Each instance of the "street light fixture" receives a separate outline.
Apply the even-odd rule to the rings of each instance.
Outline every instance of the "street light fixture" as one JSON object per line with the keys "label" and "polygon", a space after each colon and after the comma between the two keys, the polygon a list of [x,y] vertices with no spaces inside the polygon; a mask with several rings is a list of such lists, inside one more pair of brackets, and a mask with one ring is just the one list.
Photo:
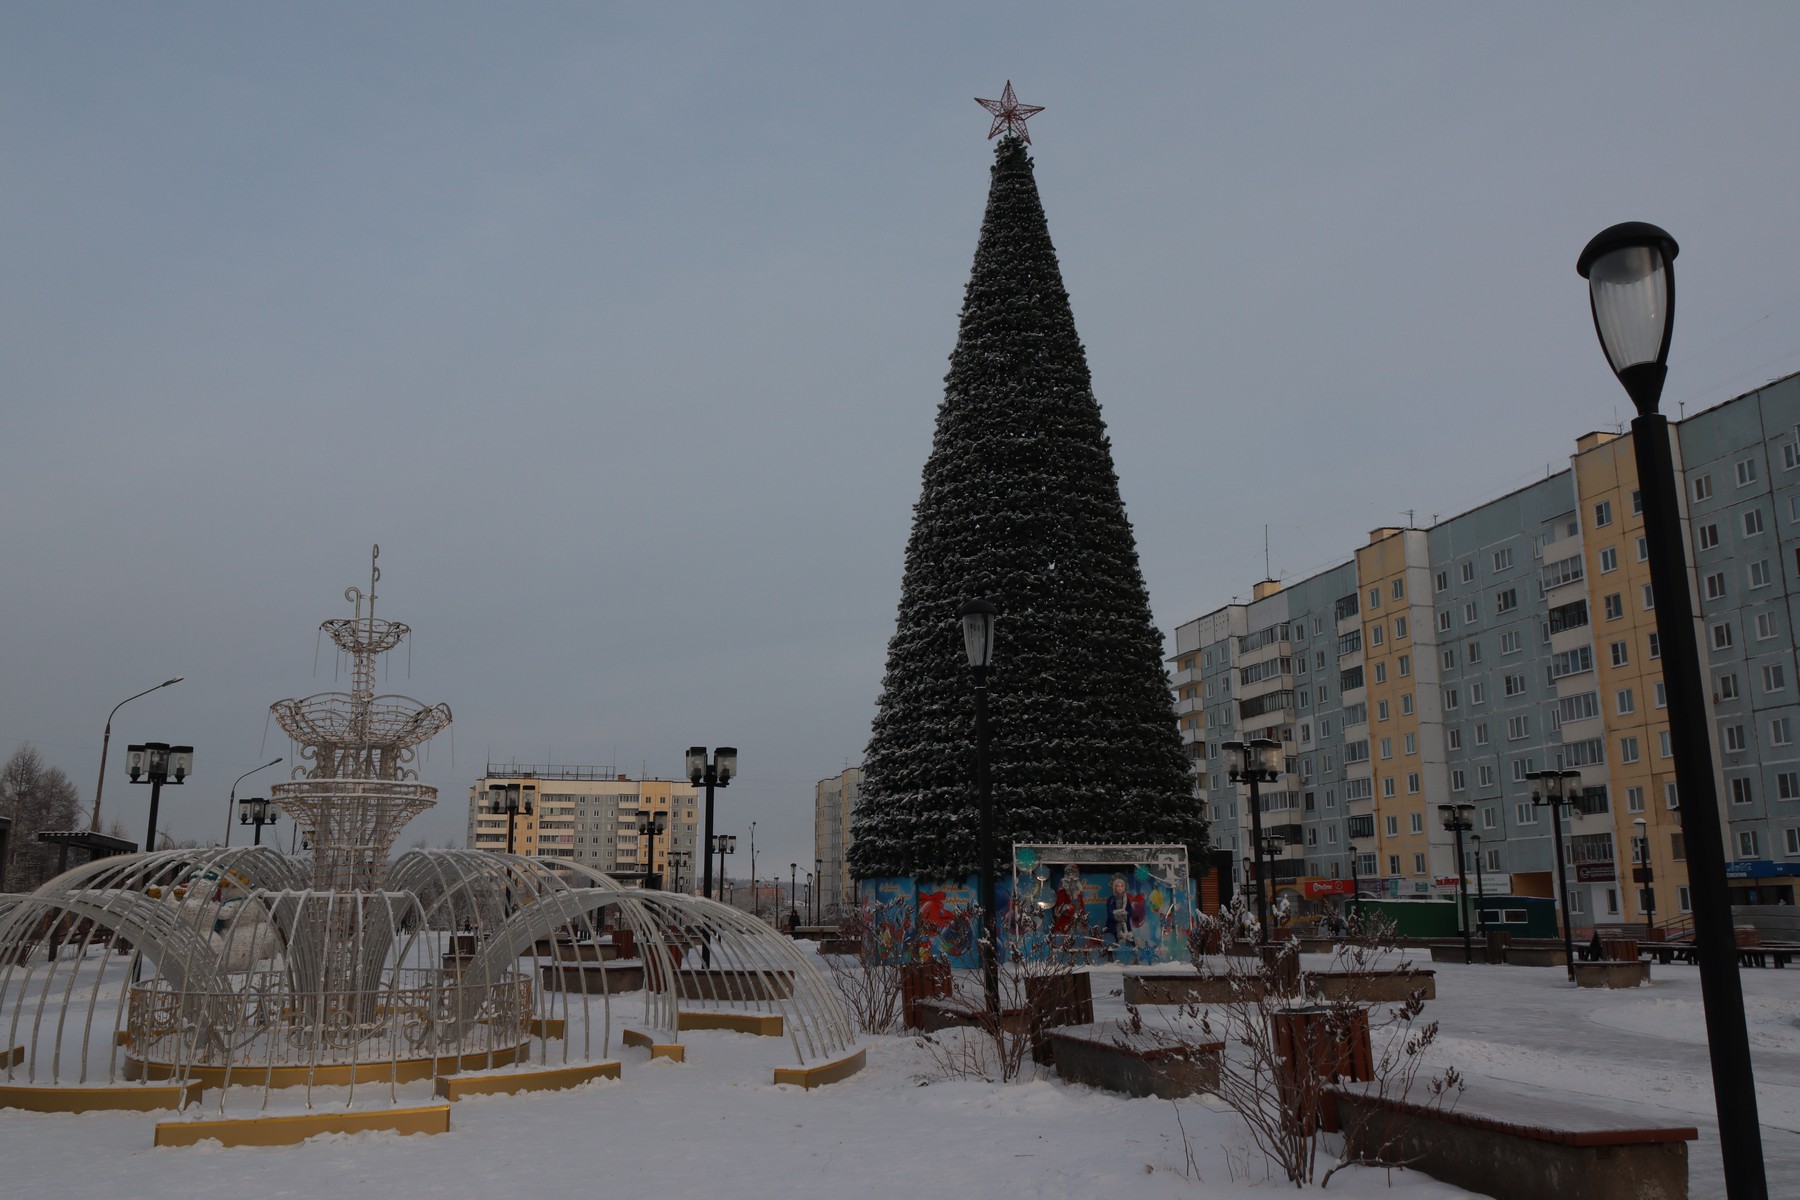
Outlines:
{"label": "street light fixture", "polygon": [[724,857],[728,854],[735,854],[735,847],[736,839],[735,835],[713,835],[710,841],[711,852],[718,856],[718,883],[722,899],[725,885],[725,868]]}
{"label": "street light fixture", "polygon": [[[703,845],[711,846],[714,838],[714,789],[727,787],[737,772],[737,751],[735,747],[717,747],[709,763],[705,746],[691,746],[686,753],[686,765],[687,775],[692,785],[705,787]],[[702,896],[713,897],[713,882],[710,856],[704,856],[702,887]]]}
{"label": "street light fixture", "polygon": [[489,814],[498,815],[504,814],[507,818],[507,833],[506,854],[514,854],[516,818],[522,813],[528,816],[534,813],[535,785],[515,783],[489,784]]}
{"label": "street light fixture", "polygon": [[110,738],[112,716],[125,704],[150,693],[183,681],[184,677],[176,677],[127,697],[113,706],[108,715],[103,733],[103,743],[94,803],[92,809],[90,825],[90,832],[99,832],[101,828],[100,822],[101,798],[105,776],[105,769]]}
{"label": "street light fixture", "polygon": [[798,927],[799,915],[797,904],[797,863],[790,862],[790,927]]}
{"label": "street light fixture", "polygon": [[1738,973],[1703,677],[1696,642],[1690,569],[1667,418],[1658,411],[1671,341],[1675,290],[1673,265],[1679,247],[1666,231],[1647,223],[1629,222],[1610,227],[1594,237],[1578,256],[1577,271],[1588,280],[1595,328],[1607,361],[1638,410],[1632,429],[1668,713],[1681,822],[1686,848],[1696,956],[1701,984],[1729,1200],[1762,1200],[1767,1191],[1741,980]]}
{"label": "street light fixture", "polygon": [[815,882],[813,891],[814,903],[813,923],[818,924],[822,919],[822,896],[824,880],[823,869],[823,859],[816,858],[813,878]]}
{"label": "street light fixture", "polygon": [[1266,738],[1255,738],[1247,742],[1239,740],[1223,742],[1223,748],[1238,755],[1241,760],[1230,767],[1228,777],[1231,782],[1248,782],[1252,823],[1252,843],[1255,856],[1255,882],[1261,939],[1267,942],[1270,938],[1264,864],[1264,843],[1261,818],[1259,784],[1275,782],[1279,777],[1280,743]]}
{"label": "street light fixture", "polygon": [[133,784],[148,783],[152,788],[149,809],[149,829],[145,843],[146,852],[155,850],[155,835],[161,788],[169,782],[181,786],[192,769],[193,746],[172,746],[166,743],[155,742],[130,745],[128,749],[128,777]]}
{"label": "street light fixture", "polygon": [[1476,920],[1477,929],[1485,935],[1485,911],[1483,906],[1485,898],[1485,889],[1482,858],[1482,839],[1480,834],[1473,834],[1471,838],[1475,860],[1477,877]]}
{"label": "street light fixture", "polygon": [[640,834],[648,838],[649,849],[644,884],[646,890],[661,890],[659,877],[655,870],[655,849],[656,837],[667,829],[667,812],[640,812],[638,828]]}
{"label": "street light fixture", "polygon": [[979,813],[978,855],[979,863],[979,901],[982,917],[982,964],[987,1012],[998,1020],[1000,1007],[997,961],[998,947],[995,883],[995,827],[989,769],[989,731],[987,707],[988,673],[992,662],[998,610],[990,601],[978,598],[967,601],[959,612],[967,661],[973,675],[976,745],[976,785]]}
{"label": "street light fixture", "polygon": [[253,845],[260,845],[260,837],[263,826],[273,824],[278,820],[279,812],[266,797],[250,797],[237,802],[240,810],[239,823],[254,826]]}
{"label": "street light fixture", "polygon": [[1465,956],[1465,965],[1472,964],[1472,938],[1469,917],[1467,883],[1463,849],[1463,833],[1472,831],[1475,806],[1470,803],[1438,804],[1444,830],[1454,832],[1460,900],[1459,924],[1462,928]]}
{"label": "street light fixture", "polygon": [[269,762],[254,768],[241,775],[233,782],[228,797],[226,833],[224,843],[228,848],[230,844],[231,832],[231,818],[237,806],[235,791],[236,787],[246,778],[250,775],[283,762],[283,758],[279,756]]}
{"label": "street light fixture", "polygon": [[1570,896],[1567,884],[1562,818],[1562,810],[1573,805],[1575,797],[1569,793],[1569,783],[1579,781],[1580,771],[1559,769],[1529,772],[1523,777],[1533,785],[1531,802],[1534,808],[1549,807],[1552,813],[1555,853],[1559,894],[1558,904],[1561,911],[1568,976],[1571,983],[1575,980]]}
{"label": "street light fixture", "polygon": [[1633,820],[1635,833],[1634,860],[1635,864],[1634,881],[1640,885],[1639,894],[1640,908],[1644,913],[1649,931],[1655,931],[1655,901],[1653,884],[1654,878],[1650,855],[1650,846],[1647,820],[1641,816]]}

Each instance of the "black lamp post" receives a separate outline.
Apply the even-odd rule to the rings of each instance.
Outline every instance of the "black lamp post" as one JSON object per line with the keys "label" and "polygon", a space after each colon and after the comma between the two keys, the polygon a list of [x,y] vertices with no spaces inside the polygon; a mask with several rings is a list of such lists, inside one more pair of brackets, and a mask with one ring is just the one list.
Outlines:
{"label": "black lamp post", "polygon": [[813,924],[818,924],[822,919],[822,895],[824,882],[823,867],[823,860],[816,858],[815,863],[813,896],[814,900]]}
{"label": "black lamp post", "polygon": [[515,822],[521,812],[526,815],[532,815],[534,811],[535,786],[513,783],[489,784],[489,813],[495,815],[504,814],[507,818],[507,832],[506,853],[510,855],[515,851]]}
{"label": "black lamp post", "polygon": [[1465,953],[1465,965],[1472,964],[1472,938],[1469,914],[1467,884],[1463,847],[1463,833],[1472,830],[1475,805],[1468,803],[1437,805],[1442,818],[1443,829],[1454,832],[1460,902],[1459,922],[1462,928]]}
{"label": "black lamp post", "polygon": [[155,849],[156,828],[161,788],[167,783],[182,785],[192,768],[193,746],[171,746],[166,743],[154,742],[128,746],[128,777],[133,784],[148,783],[152,788],[149,809],[149,828],[145,843],[146,852]]}
{"label": "black lamp post", "polygon": [[1645,916],[1648,928],[1654,930],[1655,901],[1653,885],[1654,879],[1651,861],[1647,819],[1640,817],[1634,820],[1636,851],[1633,856],[1635,862],[1634,881],[1640,884],[1640,907]]}
{"label": "black lamp post", "polygon": [[[715,788],[727,787],[737,772],[737,752],[735,747],[719,747],[714,751],[712,761],[708,761],[706,747],[694,745],[686,751],[686,765],[688,778],[695,787],[705,787],[703,844],[709,846],[713,844],[714,798]],[[710,856],[703,856],[702,896],[714,898]]]}
{"label": "black lamp post", "polygon": [[681,889],[681,868],[686,865],[689,856],[688,852],[670,850],[667,855],[670,864],[671,886],[669,890],[679,893]]}
{"label": "black lamp post", "polygon": [[817,921],[815,913],[816,908],[815,899],[815,876],[813,872],[808,872],[806,882],[807,891],[806,896],[808,901],[807,920],[809,925],[816,925]]}
{"label": "black lamp post", "polygon": [[718,878],[721,898],[724,894],[725,866],[724,859],[725,855],[735,853],[735,835],[713,835],[710,842],[712,852],[718,856]]}
{"label": "black lamp post", "polygon": [[1568,785],[1580,778],[1579,770],[1558,770],[1529,772],[1524,777],[1533,784],[1532,802],[1533,808],[1549,807],[1552,813],[1555,853],[1559,894],[1558,903],[1561,910],[1569,981],[1574,982],[1575,953],[1573,949],[1572,924],[1566,875],[1566,867],[1561,814],[1564,808],[1572,805],[1574,798],[1569,794]]}
{"label": "black lamp post", "polygon": [[1482,856],[1482,837],[1478,834],[1473,834],[1471,840],[1473,844],[1477,877],[1477,895],[1475,908],[1477,929],[1485,934],[1485,919],[1483,906],[1485,897]]}
{"label": "black lamp post", "polygon": [[797,880],[797,863],[790,862],[790,915],[789,919],[790,927],[797,927],[799,920]]}
{"label": "black lamp post", "polygon": [[260,837],[263,826],[274,824],[278,818],[278,812],[266,797],[252,797],[238,801],[240,811],[239,820],[241,824],[254,826],[253,845],[260,845]]}
{"label": "black lamp post", "polygon": [[661,882],[659,874],[655,870],[655,845],[657,835],[663,833],[667,827],[667,812],[640,812],[638,828],[640,835],[647,837],[649,850],[644,883],[645,890],[661,890]]}
{"label": "black lamp post", "polygon": [[[100,833],[101,799],[105,775],[105,768],[110,737],[112,719],[120,707],[127,703],[150,693],[183,681],[183,677],[175,677],[153,687],[127,697],[113,706],[108,715],[103,732],[103,742],[95,798],[90,819],[90,832]],[[145,850],[154,849],[150,845]]]}
{"label": "black lamp post", "polygon": [[1729,1200],[1764,1200],[1767,1190],[1741,982],[1738,974],[1703,678],[1695,632],[1690,570],[1667,419],[1658,411],[1671,341],[1675,290],[1672,262],[1679,248],[1668,232],[1647,223],[1629,222],[1604,229],[1581,251],[1576,268],[1589,281],[1590,305],[1597,334],[1610,366],[1638,410],[1632,428],[1656,616],[1693,913],[1695,950],[1700,975]]}
{"label": "black lamp post", "polygon": [[231,816],[237,805],[235,794],[235,788],[249,775],[279,764],[283,761],[283,757],[277,757],[269,762],[252,769],[239,776],[233,783],[228,796],[227,818],[227,825],[224,845],[230,846],[231,828]]}
{"label": "black lamp post", "polygon": [[1001,1013],[997,962],[998,948],[995,883],[995,826],[989,770],[989,735],[987,705],[988,672],[992,662],[998,609],[985,599],[973,599],[964,604],[960,613],[966,656],[973,675],[976,744],[975,769],[979,817],[978,847],[980,904],[982,916],[982,963],[987,1011],[996,1021]]}
{"label": "black lamp post", "polygon": [[1255,855],[1255,884],[1257,896],[1258,916],[1262,940],[1269,941],[1271,934],[1268,925],[1268,902],[1265,883],[1263,835],[1261,818],[1259,784],[1275,782],[1279,778],[1278,759],[1281,744],[1265,737],[1248,741],[1230,741],[1223,743],[1223,749],[1240,755],[1240,762],[1230,768],[1228,777],[1231,782],[1247,782],[1249,786],[1252,827],[1252,844]]}

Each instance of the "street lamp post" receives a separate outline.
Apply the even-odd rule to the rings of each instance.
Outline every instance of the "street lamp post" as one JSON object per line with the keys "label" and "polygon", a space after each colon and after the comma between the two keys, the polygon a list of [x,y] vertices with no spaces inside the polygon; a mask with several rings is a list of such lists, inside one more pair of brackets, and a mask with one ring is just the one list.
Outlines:
{"label": "street lamp post", "polygon": [[1000,1014],[995,876],[995,830],[989,762],[989,728],[987,707],[988,673],[992,663],[998,609],[991,602],[980,598],[967,601],[959,611],[967,660],[972,672],[976,739],[975,754],[975,779],[979,812],[978,846],[980,907],[982,919],[982,966],[987,1013],[996,1021]]}
{"label": "street lamp post", "polygon": [[1259,784],[1275,782],[1280,776],[1276,765],[1280,743],[1267,738],[1255,738],[1247,742],[1239,740],[1223,742],[1223,748],[1240,756],[1240,761],[1230,768],[1228,777],[1231,782],[1247,782],[1249,786],[1258,916],[1262,940],[1269,941],[1268,906],[1265,883],[1263,835],[1260,808]]}
{"label": "street lamp post", "polygon": [[1442,818],[1443,828],[1454,833],[1460,901],[1459,922],[1462,928],[1465,953],[1465,965],[1473,964],[1472,937],[1469,917],[1467,883],[1463,849],[1463,833],[1472,830],[1475,805],[1468,803],[1437,805]]}
{"label": "street lamp post", "polygon": [[[709,762],[705,746],[691,746],[686,753],[686,767],[689,780],[695,787],[705,787],[703,845],[711,846],[714,838],[714,789],[727,787],[737,772],[737,751],[735,747],[718,747]],[[710,856],[703,856],[702,896],[714,898]]]}
{"label": "street lamp post", "polygon": [[681,889],[681,868],[686,865],[689,856],[688,852],[671,850],[666,854],[670,863],[671,885],[669,890],[679,893]]}
{"label": "street lamp post", "polygon": [[806,880],[808,906],[807,913],[808,925],[817,925],[815,895],[815,876],[814,872],[808,872]]}
{"label": "street lamp post", "polygon": [[1671,341],[1675,290],[1672,262],[1679,248],[1668,232],[1647,223],[1629,222],[1602,230],[1580,253],[1576,270],[1589,281],[1590,305],[1596,331],[1609,364],[1638,411],[1632,430],[1667,701],[1681,823],[1686,846],[1695,949],[1701,982],[1727,1189],[1730,1200],[1764,1200],[1767,1188],[1741,982],[1737,966],[1703,677],[1696,640],[1690,570],[1667,419],[1658,411]]}
{"label": "street lamp post", "polygon": [[814,924],[818,924],[822,919],[822,896],[824,883],[823,864],[823,859],[815,858],[815,870],[813,876],[815,883],[813,894],[814,898]]}
{"label": "street lamp post", "polygon": [[167,783],[182,784],[192,769],[193,746],[171,746],[166,743],[154,742],[128,746],[128,777],[133,784],[146,783],[152,787],[149,809],[149,827],[144,848],[147,852],[155,849],[156,828],[161,788]]}
{"label": "street lamp post", "polygon": [[241,824],[254,826],[253,845],[259,846],[262,828],[266,825],[274,824],[278,818],[278,812],[266,797],[251,797],[239,801],[240,813],[239,820]]}
{"label": "street lamp post", "polygon": [[1655,901],[1653,885],[1654,878],[1650,855],[1650,848],[1647,819],[1640,817],[1633,820],[1636,846],[1634,880],[1640,884],[1640,907],[1644,914],[1649,930],[1655,931]]}
{"label": "street lamp post", "polygon": [[790,914],[789,918],[790,930],[798,925],[799,915],[797,904],[798,893],[797,888],[797,863],[790,862]]}
{"label": "street lamp post", "polygon": [[713,835],[710,844],[712,851],[718,858],[718,881],[721,898],[724,894],[725,882],[725,864],[724,859],[727,854],[735,854],[736,835]]}
{"label": "street lamp post", "polygon": [[760,895],[758,889],[758,879],[756,873],[756,859],[755,836],[757,822],[753,820],[750,824],[750,849],[752,917],[760,917]]}
{"label": "street lamp post", "polygon": [[[237,805],[234,788],[250,775],[283,762],[283,758],[279,756],[269,762],[252,769],[239,776],[232,784],[228,798],[226,831],[224,843],[228,848],[230,844],[231,832],[231,817]],[[260,825],[256,831],[260,834]]]}
{"label": "street lamp post", "polygon": [[535,786],[516,783],[489,784],[490,813],[494,815],[504,814],[507,818],[507,833],[506,854],[514,854],[515,840],[515,822],[519,814],[533,815]]}
{"label": "street lamp post", "polygon": [[[103,743],[94,803],[92,809],[90,825],[90,832],[99,832],[101,828],[100,821],[101,803],[112,718],[123,705],[150,693],[183,681],[184,677],[176,677],[128,697],[114,705],[109,712],[103,733]],[[153,848],[146,845],[146,850]]]}
{"label": "street lamp post", "polygon": [[1526,773],[1525,779],[1533,783],[1532,804],[1534,808],[1549,807],[1552,813],[1556,864],[1568,976],[1571,982],[1575,980],[1572,926],[1567,880],[1561,812],[1573,803],[1573,797],[1568,794],[1568,785],[1580,777],[1580,771],[1559,769]]}
{"label": "street lamp post", "polygon": [[[655,870],[655,845],[657,836],[666,830],[667,813],[658,811],[653,813],[647,812],[640,813],[638,829],[640,834],[647,837],[649,849],[644,885],[647,890],[662,890],[660,877]],[[653,882],[657,885],[651,888]]]}
{"label": "street lamp post", "polygon": [[1482,856],[1482,840],[1480,834],[1473,834],[1471,840],[1473,844],[1477,878],[1477,895],[1475,908],[1477,929],[1485,934],[1485,921],[1483,905],[1485,896]]}

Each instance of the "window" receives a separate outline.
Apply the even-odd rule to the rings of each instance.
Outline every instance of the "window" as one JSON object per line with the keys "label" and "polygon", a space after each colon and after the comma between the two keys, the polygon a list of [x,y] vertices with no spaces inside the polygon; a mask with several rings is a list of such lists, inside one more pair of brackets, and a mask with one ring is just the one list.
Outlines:
{"label": "window", "polygon": [[1477,724],[1474,729],[1474,742],[1476,746],[1486,746],[1489,741],[1489,734],[1488,725],[1484,722]]}
{"label": "window", "polygon": [[1612,506],[1610,501],[1602,501],[1594,506],[1594,526],[1598,528],[1607,526],[1612,523]]}
{"label": "window", "polygon": [[1496,613],[1504,613],[1512,611],[1517,608],[1518,603],[1516,589],[1510,588],[1499,593],[1496,598]]}
{"label": "window", "polygon": [[1634,736],[1620,738],[1621,762],[1626,763],[1634,763],[1638,761],[1640,756],[1638,739]]}
{"label": "window", "polygon": [[1518,802],[1515,808],[1516,825],[1535,825],[1538,821],[1538,808],[1529,801]]}
{"label": "window", "polygon": [[1689,887],[1681,884],[1677,889],[1678,908],[1681,913],[1691,913],[1691,897]]}
{"label": "window", "polygon": [[1581,646],[1574,649],[1558,653],[1553,656],[1549,671],[1550,679],[1555,680],[1571,675],[1593,670],[1592,648],[1588,646]]}
{"label": "window", "polygon": [[1382,759],[1392,759],[1392,755],[1391,738],[1382,738],[1379,742],[1379,754]]}
{"label": "window", "polygon": [[1409,732],[1403,735],[1403,753],[1409,755],[1413,755],[1417,753],[1417,737],[1416,733]]}
{"label": "window", "polygon": [[1647,561],[1648,555],[1648,547],[1647,538],[1643,536],[1639,536],[1636,540],[1636,561],[1643,562]]}
{"label": "window", "polygon": [[1740,723],[1726,726],[1724,730],[1725,749],[1729,752],[1743,752],[1746,748],[1746,739],[1744,726]]}
{"label": "window", "polygon": [[1708,600],[1723,600],[1726,596],[1726,577],[1723,571],[1708,574],[1704,580],[1705,593]]}
{"label": "window", "polygon": [[1653,586],[1649,584],[1644,584],[1641,588],[1641,598],[1642,608],[1647,611],[1654,609],[1655,605]]}
{"label": "window", "polygon": [[1512,763],[1512,777],[1514,782],[1524,782],[1533,769],[1533,764],[1531,758],[1521,758]]}
{"label": "window", "polygon": [[1718,682],[1718,697],[1719,701],[1735,700],[1739,698],[1738,678],[1735,673],[1727,673],[1720,676]]}
{"label": "window", "polygon": [[1729,648],[1733,645],[1734,640],[1730,624],[1721,622],[1712,626],[1711,631],[1712,646],[1716,650],[1721,650]]}
{"label": "window", "polygon": [[1395,779],[1391,776],[1382,778],[1382,794],[1384,798],[1393,798],[1396,793],[1396,786]]}
{"label": "window", "polygon": [[1617,552],[1615,547],[1607,547],[1602,549],[1599,556],[1601,573],[1610,573],[1616,571],[1618,564]]}
{"label": "window", "polygon": [[1783,470],[1792,470],[1800,466],[1800,442],[1791,442],[1783,445]]}
{"label": "window", "polygon": [[1777,636],[1778,630],[1777,622],[1773,612],[1766,611],[1756,614],[1756,636],[1758,640],[1766,640]]}
{"label": "window", "polygon": [[1710,475],[1699,475],[1693,481],[1693,494],[1696,501],[1708,500],[1713,494],[1712,482]]}
{"label": "window", "polygon": [[1406,693],[1401,696],[1400,701],[1400,707],[1401,715],[1411,715],[1414,710],[1414,702],[1412,693]]}
{"label": "window", "polygon": [[1425,871],[1425,855],[1422,853],[1415,853],[1413,857],[1413,870],[1415,874],[1423,874]]}
{"label": "window", "polygon": [[1465,647],[1465,657],[1467,664],[1479,664],[1482,660],[1481,642],[1477,641],[1469,641]]}
{"label": "window", "polygon": [[1697,535],[1698,549],[1703,550],[1711,549],[1718,546],[1719,540],[1718,528],[1716,523],[1708,523],[1699,527]]}
{"label": "window", "polygon": [[1622,667],[1629,664],[1628,643],[1622,640],[1610,643],[1609,649],[1612,667]]}
{"label": "window", "polygon": [[1500,853],[1498,849],[1489,849],[1487,852],[1487,870],[1493,872],[1500,872]]}
{"label": "window", "polygon": [[1800,855],[1800,828],[1790,827],[1784,830],[1785,854],[1789,856]]}
{"label": "window", "polygon": [[1392,581],[1391,592],[1394,599],[1402,599],[1405,595],[1403,579],[1397,578]]}
{"label": "window", "polygon": [[1758,855],[1758,837],[1756,831],[1752,830],[1738,831],[1738,850],[1740,859],[1755,859]]}
{"label": "window", "polygon": [[1452,728],[1447,731],[1447,747],[1449,750],[1458,751],[1462,749],[1462,731],[1458,728]]}
{"label": "window", "polygon": [[1386,664],[1377,662],[1373,666],[1373,677],[1376,684],[1386,683]]}
{"label": "window", "polygon": [[1556,715],[1558,724],[1594,718],[1600,715],[1598,696],[1596,692],[1588,692],[1560,698],[1554,711]]}
{"label": "window", "polygon": [[1394,624],[1394,636],[1398,639],[1403,638],[1407,636],[1407,618],[1403,616],[1395,618]]}
{"label": "window", "polygon": [[1522,639],[1518,630],[1513,630],[1502,633],[1500,641],[1500,651],[1503,656],[1514,654],[1520,652]]}
{"label": "window", "polygon": [[1443,694],[1443,703],[1446,711],[1455,711],[1459,706],[1459,688],[1446,688]]}
{"label": "window", "polygon": [[1385,634],[1385,630],[1383,626],[1379,624],[1371,625],[1370,632],[1370,641],[1372,645],[1379,646],[1384,644]]}
{"label": "window", "polygon": [[1630,496],[1631,502],[1631,510],[1634,516],[1642,513],[1643,509],[1642,493],[1640,489],[1633,489]]}
{"label": "window", "polygon": [[1615,694],[1615,710],[1618,715],[1627,715],[1635,712],[1635,705],[1634,690],[1630,688],[1619,689]]}
{"label": "window", "polygon": [[1776,778],[1778,799],[1785,800],[1791,800],[1800,799],[1800,771],[1789,771],[1777,772]]}
{"label": "window", "polygon": [[1509,697],[1523,694],[1526,689],[1526,675],[1522,674],[1507,675],[1503,678],[1504,694]]}
{"label": "window", "polygon": [[1779,717],[1770,721],[1770,743],[1775,746],[1786,746],[1792,744],[1792,736],[1791,719],[1787,717]]}
{"label": "window", "polygon": [[1490,830],[1496,828],[1498,823],[1497,806],[1489,805],[1482,808],[1482,820],[1483,828]]}
{"label": "window", "polygon": [[1489,764],[1478,765],[1477,771],[1478,775],[1478,786],[1484,789],[1492,788],[1495,784],[1495,770],[1493,765]]}
{"label": "window", "polygon": [[1461,563],[1460,570],[1461,581],[1466,584],[1472,582],[1475,577],[1475,568],[1472,561]]}
{"label": "window", "polygon": [[1622,596],[1618,592],[1605,596],[1603,603],[1606,620],[1622,620],[1623,612]]}
{"label": "window", "polygon": [[1737,777],[1730,780],[1730,787],[1731,803],[1738,805],[1747,805],[1753,803],[1754,799],[1752,784],[1750,779],[1746,777]]}
{"label": "window", "polygon": [[1415,812],[1409,815],[1409,831],[1414,835],[1423,833],[1423,817],[1421,813]]}
{"label": "window", "polygon": [[1666,684],[1661,680],[1656,680],[1653,686],[1653,699],[1654,707],[1660,710],[1667,708]]}
{"label": "window", "polygon": [[1758,466],[1755,458],[1747,458],[1739,461],[1735,464],[1736,483],[1738,487],[1748,486],[1756,481],[1758,477]]}
{"label": "window", "polygon": [[1435,574],[1434,580],[1435,586],[1435,591],[1440,592],[1448,590],[1449,586],[1448,571],[1440,571]]}
{"label": "window", "polygon": [[1626,793],[1627,812],[1645,812],[1644,790],[1641,786],[1627,786]]}
{"label": "window", "polygon": [[1381,603],[1381,593],[1379,587],[1369,589],[1368,606],[1371,609],[1379,608]]}
{"label": "window", "polygon": [[1742,513],[1742,526],[1745,537],[1760,535],[1764,529],[1763,515],[1759,508],[1752,508]]}
{"label": "window", "polygon": [[1519,715],[1508,718],[1508,740],[1521,740],[1529,736],[1529,718],[1525,715]]}
{"label": "window", "polygon": [[1389,875],[1398,876],[1401,872],[1399,855],[1389,855]]}
{"label": "window", "polygon": [[1749,586],[1753,589],[1769,586],[1772,581],[1769,560],[1763,559],[1750,563],[1747,571]]}
{"label": "window", "polygon": [[1452,614],[1447,610],[1437,613],[1437,627],[1440,632],[1446,632],[1451,629],[1452,619]]}
{"label": "window", "polygon": [[1672,781],[1664,783],[1666,808],[1672,811],[1679,810],[1679,801],[1677,785]]}
{"label": "window", "polygon": [[1411,673],[1411,664],[1410,655],[1403,654],[1398,656],[1397,663],[1397,672],[1399,677],[1408,677]]}
{"label": "window", "polygon": [[1377,719],[1380,721],[1387,721],[1390,717],[1389,703],[1385,700],[1377,700]]}
{"label": "window", "polygon": [[1451,770],[1451,787],[1453,791],[1462,791],[1466,790],[1466,774],[1462,769]]}
{"label": "window", "polygon": [[1504,548],[1494,552],[1492,558],[1493,571],[1498,572],[1511,568],[1513,561],[1513,556],[1511,548]]}
{"label": "window", "polygon": [[1479,611],[1478,602],[1472,600],[1465,603],[1464,610],[1464,620],[1466,624],[1470,623],[1474,623],[1479,620]]}
{"label": "window", "polygon": [[1779,663],[1765,665],[1762,669],[1762,678],[1764,691],[1768,693],[1780,692],[1785,690],[1785,667]]}

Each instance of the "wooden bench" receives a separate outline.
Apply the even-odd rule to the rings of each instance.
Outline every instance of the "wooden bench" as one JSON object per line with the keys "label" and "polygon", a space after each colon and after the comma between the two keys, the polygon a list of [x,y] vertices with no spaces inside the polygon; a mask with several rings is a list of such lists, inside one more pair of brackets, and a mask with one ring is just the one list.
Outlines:
{"label": "wooden bench", "polygon": [[1629,1110],[1604,1108],[1542,1092],[1513,1091],[1496,1084],[1471,1085],[1444,1110],[1376,1094],[1371,1084],[1337,1084],[1326,1089],[1329,1122],[1343,1131],[1347,1153],[1365,1161],[1403,1164],[1445,1182],[1503,1200],[1545,1200],[1550,1197],[1589,1200],[1684,1200],[1688,1195],[1688,1142],[1698,1138],[1695,1127],[1658,1125]]}
{"label": "wooden bench", "polygon": [[1253,971],[1235,972],[1213,972],[1201,970],[1128,970],[1124,973],[1123,998],[1127,1004],[1177,1004],[1190,1003],[1213,1004],[1259,999],[1263,991],[1263,981],[1260,974]]}
{"label": "wooden bench", "polygon": [[1324,1001],[1348,1000],[1363,1003],[1402,1002],[1409,1000],[1417,993],[1422,993],[1422,1000],[1436,999],[1435,972],[1431,970],[1409,968],[1404,970],[1344,971],[1317,971],[1303,973],[1303,983],[1305,995]]}
{"label": "wooden bench", "polygon": [[1217,1093],[1223,1041],[1184,1042],[1171,1035],[1143,1029],[1134,1033],[1120,1021],[1055,1028],[1046,1034],[1057,1076],[1068,1082],[1080,1083],[1133,1097],[1155,1097],[1172,1100],[1199,1092]]}

